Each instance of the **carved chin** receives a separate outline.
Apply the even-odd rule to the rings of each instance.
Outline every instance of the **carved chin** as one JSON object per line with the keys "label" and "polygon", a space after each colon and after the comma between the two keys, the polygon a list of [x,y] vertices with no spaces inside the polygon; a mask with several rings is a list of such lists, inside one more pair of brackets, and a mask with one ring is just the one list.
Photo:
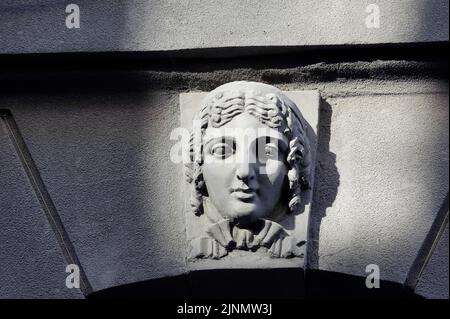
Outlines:
{"label": "carved chin", "polygon": [[252,222],[260,218],[263,218],[264,212],[258,204],[252,202],[248,203],[239,201],[235,201],[230,205],[230,209],[226,212],[224,217],[229,217],[234,220],[239,222],[244,223]]}

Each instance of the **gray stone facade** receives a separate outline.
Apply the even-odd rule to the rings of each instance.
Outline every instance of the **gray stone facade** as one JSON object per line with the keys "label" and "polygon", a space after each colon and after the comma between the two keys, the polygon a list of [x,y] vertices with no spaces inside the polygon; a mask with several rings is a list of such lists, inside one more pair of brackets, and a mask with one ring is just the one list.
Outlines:
{"label": "gray stone facade", "polygon": [[[101,2],[80,1],[81,29],[71,30],[64,25],[65,5],[55,1],[5,1],[0,4],[0,96],[0,298],[85,298],[126,286],[149,283],[149,295],[164,286],[175,295],[204,296],[212,275],[222,278],[223,288],[237,280],[252,282],[252,276],[265,275],[270,286],[289,298],[319,294],[328,273],[352,277],[359,289],[366,290],[367,265],[378,265],[382,287],[393,286],[426,298],[448,298],[448,223],[449,145],[448,64],[443,52],[448,50],[448,3],[444,1],[377,2],[382,13],[381,29],[368,29],[364,26],[365,6],[355,1],[339,1],[329,8],[324,4],[306,5],[283,2],[283,6],[256,1],[244,9],[241,1],[231,1],[220,15],[215,1],[203,6],[198,1],[167,2],[139,1],[133,6],[123,1]],[[268,83],[285,92],[318,91],[319,97],[313,195],[309,213],[307,259],[303,267],[276,268],[254,265],[229,273],[222,267],[209,267],[211,272],[191,269],[188,260],[185,208],[186,193],[183,166],[170,161],[171,133],[182,124],[183,105],[179,95],[204,94],[225,83],[240,80]],[[81,267],[82,288],[66,288],[66,265],[75,262]],[[274,278],[291,279],[296,285],[281,288]],[[242,290],[242,296],[265,296],[262,291]],[[216,295],[229,296],[226,287]]]}

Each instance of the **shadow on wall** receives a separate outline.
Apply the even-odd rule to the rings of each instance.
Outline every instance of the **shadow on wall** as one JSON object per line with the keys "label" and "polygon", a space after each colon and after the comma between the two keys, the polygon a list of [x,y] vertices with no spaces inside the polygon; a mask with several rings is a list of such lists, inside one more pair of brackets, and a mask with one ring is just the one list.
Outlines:
{"label": "shadow on wall", "polygon": [[206,299],[217,298],[272,298],[276,299],[285,298],[305,298],[305,279],[303,270],[299,268],[280,268],[278,269],[219,269],[196,271],[191,272],[187,274],[144,281],[113,287],[95,292],[87,296],[88,299],[121,298],[184,298],[189,297]]}
{"label": "shadow on wall", "polygon": [[13,92],[0,95],[0,104],[12,112],[53,203],[81,264],[94,291],[116,285],[184,272],[184,216],[178,213],[182,208],[177,183],[160,183],[167,180],[174,181],[181,179],[182,174],[169,159],[167,145],[172,129],[178,126],[179,117],[177,103],[178,94],[172,94],[146,91],[149,85],[141,74],[111,71],[107,73],[82,73],[38,74],[29,77],[21,76],[29,85],[16,87]]}
{"label": "shadow on wall", "polygon": [[422,299],[401,284],[381,280],[379,289],[368,289],[365,284],[366,278],[347,274],[316,270],[308,270],[305,275],[301,269],[285,269],[231,269],[196,271],[189,274],[144,281],[110,288],[92,293],[86,298],[90,299],[143,298],[175,299],[196,298],[207,299],[254,298],[288,299],[317,298],[354,298],[363,299],[384,298],[407,299]]}
{"label": "shadow on wall", "polygon": [[309,239],[308,250],[307,254],[308,258],[306,268],[318,269],[319,265],[319,250],[320,228],[322,220],[326,215],[326,209],[332,206],[337,194],[340,176],[336,164],[336,154],[329,151],[329,146],[331,134],[331,127],[332,107],[328,102],[322,99],[320,104],[319,123],[317,141],[317,148],[314,189],[312,204],[311,208],[308,235]]}
{"label": "shadow on wall", "polygon": [[[104,51],[128,47],[132,36],[129,31],[130,19],[130,4],[122,0],[114,1],[113,5],[100,1],[78,0],[74,3],[80,8],[80,29],[71,29],[66,27],[65,19],[68,15],[65,10],[70,1],[48,0],[21,1],[4,0],[0,2],[1,21],[2,27],[7,26],[12,30],[22,30],[17,32],[4,32],[5,38],[4,44],[6,52],[18,50],[30,53],[72,50],[91,51]],[[17,49],[14,43],[22,43],[22,47]]]}

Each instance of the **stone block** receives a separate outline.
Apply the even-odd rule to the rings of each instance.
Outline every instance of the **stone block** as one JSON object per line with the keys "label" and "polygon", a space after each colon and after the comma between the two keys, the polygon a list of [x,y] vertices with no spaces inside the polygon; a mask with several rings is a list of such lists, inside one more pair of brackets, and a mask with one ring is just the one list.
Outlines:
{"label": "stone block", "polygon": [[[80,11],[80,29],[70,29],[66,27],[66,3],[61,1],[37,0],[32,1],[3,0],[0,5],[0,53],[86,52],[125,51],[163,52],[187,49],[199,49],[222,48],[220,55],[233,53],[229,48],[239,48],[241,54],[246,52],[259,53],[262,47],[290,49],[296,47],[365,44],[411,43],[448,41],[448,2],[444,0],[375,1],[331,0],[324,1],[288,0],[281,2],[253,0],[249,1],[230,0],[200,1],[191,0],[171,1],[136,0],[132,2],[123,0],[115,1],[98,1],[80,0],[76,1]],[[374,3],[379,7],[380,20],[379,28],[367,28],[366,19],[373,11],[366,12],[368,5]]]}
{"label": "stone block", "polygon": [[366,276],[365,269],[368,264],[379,265],[381,279],[402,284],[436,216],[448,190],[449,154],[448,94],[406,94],[372,95],[336,98],[330,98],[326,102],[331,111],[329,122],[329,152],[328,163],[322,162],[322,154],[318,153],[318,169],[316,173],[316,185],[311,225],[315,228],[312,234],[319,251],[310,253],[311,268],[362,276]]}
{"label": "stone block", "polygon": [[[260,268],[269,268],[304,267],[304,259],[294,258],[290,259],[265,257],[248,252],[242,251],[234,251],[229,255],[217,260],[205,259],[188,261],[188,269],[193,270],[247,268],[251,269]],[[301,113],[308,123],[308,134],[311,144],[312,161],[311,171],[314,176],[314,163],[318,120],[319,99],[320,99],[318,91],[313,90],[309,91],[288,91],[282,92],[288,96],[297,105]],[[207,93],[203,92],[196,93],[186,93],[180,95],[181,120],[181,127],[191,131],[194,117],[200,110],[202,106],[202,101]],[[202,234],[209,224],[205,216],[195,216],[190,207],[189,184],[185,181],[184,202],[184,209],[186,217],[187,241],[191,242]],[[284,221],[281,225],[299,240],[307,242],[307,234],[310,203],[308,203],[301,214],[289,217],[289,221]],[[308,198],[311,194],[309,191]],[[312,179],[312,187],[314,182]]]}
{"label": "stone block", "polygon": [[70,289],[66,287],[66,278],[69,274],[65,272],[67,265],[55,235],[38,200],[5,128],[5,123],[0,118],[0,240],[0,298],[84,298],[80,290],[76,288]]}
{"label": "stone block", "polygon": [[50,95],[42,94],[26,94],[11,100],[3,99],[3,105],[9,106],[64,225],[89,281],[95,291],[113,286],[144,280],[177,275],[185,272],[184,221],[178,181],[182,179],[182,170],[169,161],[170,130],[178,125],[179,114],[176,105],[177,101],[168,94],[128,93],[103,92],[99,94],[82,94],[75,92]]}

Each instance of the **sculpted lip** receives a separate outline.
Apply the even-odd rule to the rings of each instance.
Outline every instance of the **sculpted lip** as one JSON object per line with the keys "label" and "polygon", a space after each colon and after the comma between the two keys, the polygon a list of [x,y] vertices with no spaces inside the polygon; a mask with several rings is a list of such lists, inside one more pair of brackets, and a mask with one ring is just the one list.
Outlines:
{"label": "sculpted lip", "polygon": [[256,190],[251,188],[245,187],[247,188],[233,188],[231,191],[231,195],[242,201],[251,201],[256,195]]}

